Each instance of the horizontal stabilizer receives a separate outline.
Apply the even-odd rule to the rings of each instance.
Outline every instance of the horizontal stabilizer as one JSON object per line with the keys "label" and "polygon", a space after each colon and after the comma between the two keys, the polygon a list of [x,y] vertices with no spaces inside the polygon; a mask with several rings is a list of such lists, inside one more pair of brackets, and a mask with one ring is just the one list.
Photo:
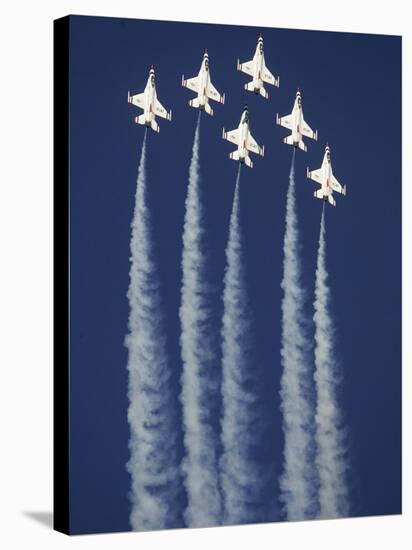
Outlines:
{"label": "horizontal stabilizer", "polygon": [[314,192],[314,197],[319,198],[317,199],[328,201],[329,203],[330,204],[335,207],[336,205],[336,203],[334,197],[333,198],[332,194],[326,195],[322,189],[320,189]]}
{"label": "horizontal stabilizer", "polygon": [[134,119],[137,124],[149,126],[154,131],[158,133],[160,132],[160,129],[158,124],[154,118],[150,122],[146,120],[145,115],[143,114]]}
{"label": "horizontal stabilizer", "polygon": [[244,160],[244,162],[249,168],[253,168],[253,161],[251,160],[249,156],[246,156]]}
{"label": "horizontal stabilizer", "polygon": [[189,105],[192,107],[197,108],[199,108],[199,100],[198,98],[194,98],[189,101]]}
{"label": "horizontal stabilizer", "polygon": [[135,117],[135,123],[142,125],[146,125],[146,119],[144,114],[140,114],[142,115]]}
{"label": "horizontal stabilizer", "polygon": [[283,139],[284,143],[297,147],[302,150],[306,152],[307,151],[307,147],[302,140],[300,140],[297,142],[294,141],[293,136],[292,134]]}
{"label": "horizontal stabilizer", "polygon": [[307,152],[307,147],[301,139],[298,143],[298,145],[299,149],[304,150],[302,151]]}
{"label": "horizontal stabilizer", "polygon": [[260,94],[263,97],[267,99],[268,98],[268,94],[266,91],[264,87],[257,82],[253,80],[248,83],[244,85],[244,89],[248,91]]}
{"label": "horizontal stabilizer", "polygon": [[306,152],[308,149],[302,140],[296,141],[293,140],[293,134],[289,134],[291,135],[284,138],[283,139],[283,143],[287,143],[288,145],[292,145],[295,147],[299,147],[301,150]]}
{"label": "horizontal stabilizer", "polygon": [[240,161],[246,164],[247,167],[253,168],[253,163],[249,156],[248,155],[244,158],[241,159],[239,155],[239,151],[237,150],[230,153],[229,156],[232,160],[239,161]]}
{"label": "horizontal stabilizer", "polygon": [[292,134],[288,136],[283,139],[283,140],[285,144],[294,145],[293,137]]}
{"label": "horizontal stabilizer", "polygon": [[152,130],[158,133],[160,132],[160,128],[158,124],[155,120],[154,118],[151,122],[151,126]]}
{"label": "horizontal stabilizer", "polygon": [[206,102],[204,108],[205,112],[211,116],[213,116],[213,110],[210,106],[208,102]]}

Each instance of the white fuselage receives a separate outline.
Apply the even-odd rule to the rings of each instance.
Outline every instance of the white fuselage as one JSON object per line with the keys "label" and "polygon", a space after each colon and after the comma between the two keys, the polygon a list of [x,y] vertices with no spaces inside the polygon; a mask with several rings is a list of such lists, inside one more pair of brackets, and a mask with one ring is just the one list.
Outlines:
{"label": "white fuselage", "polygon": [[208,103],[208,94],[210,79],[210,75],[208,63],[208,59],[209,58],[205,57],[202,64],[200,71],[198,75],[199,81],[199,87],[198,96],[199,106],[204,108],[205,104]]}
{"label": "white fuselage", "polygon": [[155,115],[154,111],[156,103],[156,96],[155,79],[154,74],[150,74],[144,91],[145,96],[144,97],[145,102],[144,109],[145,121],[147,126],[150,126],[152,121],[155,119]]}
{"label": "white fuselage", "polygon": [[244,112],[239,127],[239,141],[238,148],[239,158],[242,163],[244,160],[249,154],[247,146],[248,141],[249,131],[248,112]]}
{"label": "white fuselage", "polygon": [[295,102],[292,112],[292,136],[294,144],[298,144],[302,139],[301,126],[302,128],[303,113],[300,95],[298,95]]}
{"label": "white fuselage", "polygon": [[263,81],[262,77],[265,64],[263,48],[263,43],[259,42],[257,47],[253,61],[254,61],[253,83],[257,92],[263,85]]}
{"label": "white fuselage", "polygon": [[333,189],[331,184],[333,175],[331,162],[329,150],[326,150],[324,158],[321,169],[321,183],[322,187],[321,188],[323,193],[326,198],[333,193]]}

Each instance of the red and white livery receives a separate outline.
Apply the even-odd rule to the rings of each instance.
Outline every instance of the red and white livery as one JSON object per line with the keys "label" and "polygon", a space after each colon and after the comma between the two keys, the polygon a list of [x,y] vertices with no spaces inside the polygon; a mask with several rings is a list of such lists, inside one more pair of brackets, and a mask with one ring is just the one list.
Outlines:
{"label": "red and white livery", "polygon": [[249,125],[249,115],[247,105],[245,105],[238,128],[226,133],[224,128],[222,138],[236,145],[237,145],[237,150],[230,153],[229,156],[231,159],[245,163],[248,167],[253,168],[253,163],[249,157],[249,151],[259,155],[264,156],[264,146],[260,147],[251,135]]}
{"label": "red and white livery", "polygon": [[149,76],[147,82],[144,92],[132,96],[128,91],[128,102],[140,108],[145,112],[139,116],[135,117],[135,122],[150,128],[156,132],[160,131],[159,126],[154,117],[158,116],[164,118],[170,121],[172,117],[172,112],[165,109],[161,104],[157,98],[155,79],[155,72],[152,64],[149,72]]}
{"label": "red and white livery", "polygon": [[314,196],[319,199],[322,199],[329,202],[333,206],[337,206],[333,194],[334,191],[346,196],[346,186],[342,186],[333,174],[329,147],[328,143],[325,148],[324,156],[321,168],[311,171],[307,167],[307,178],[311,179],[321,185],[320,189],[314,192]]}
{"label": "red and white livery", "polygon": [[276,118],[276,124],[284,127],[291,131],[290,135],[284,138],[284,143],[292,145],[306,152],[307,150],[307,146],[303,141],[303,137],[307,137],[311,139],[317,140],[318,136],[317,131],[313,131],[304,119],[301,94],[299,88],[297,91],[292,113],[281,117],[277,113]]}
{"label": "red and white livery", "polygon": [[280,79],[275,77],[268,69],[265,63],[263,40],[262,36],[260,34],[253,59],[244,63],[237,62],[237,70],[242,72],[252,77],[253,80],[243,86],[248,91],[258,94],[267,99],[268,98],[268,94],[265,89],[263,84],[266,83],[270,84],[278,88],[279,86]]}
{"label": "red and white livery", "polygon": [[207,51],[205,51],[200,69],[198,75],[192,78],[187,80],[182,75],[182,86],[187,88],[197,93],[197,97],[189,101],[189,105],[204,111],[212,116],[213,114],[213,110],[209,104],[209,98],[217,102],[224,104],[225,100],[225,94],[221,95],[212,84],[210,73],[209,60]]}

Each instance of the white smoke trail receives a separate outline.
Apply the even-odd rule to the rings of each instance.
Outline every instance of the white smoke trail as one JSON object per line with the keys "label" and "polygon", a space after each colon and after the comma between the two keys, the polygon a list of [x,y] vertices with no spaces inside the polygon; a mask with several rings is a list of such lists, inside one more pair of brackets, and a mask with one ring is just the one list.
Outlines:
{"label": "white smoke trail", "polygon": [[[262,378],[261,371],[253,354],[252,320],[245,283],[245,268],[242,250],[242,240],[240,222],[240,199],[239,195],[240,165],[239,165],[230,223],[228,244],[226,250],[226,267],[223,297],[224,310],[222,332],[222,395],[223,399],[222,432],[223,453],[220,459],[220,475],[223,500],[223,523],[228,524],[250,523],[268,520],[270,512],[265,501],[267,491],[274,493],[276,487],[268,485],[267,465],[259,464],[259,447],[262,443],[262,436],[264,428],[261,405],[262,399]],[[269,468],[273,471],[273,463]]]}
{"label": "white smoke trail", "polygon": [[281,380],[281,410],[283,414],[283,428],[285,440],[284,455],[284,469],[280,480],[281,500],[284,506],[285,515],[288,520],[301,520],[314,517],[317,505],[316,498],[316,473],[313,462],[313,424],[314,420],[313,405],[310,393],[311,367],[312,363],[311,344],[308,334],[305,310],[306,296],[302,286],[299,253],[299,239],[296,214],[294,169],[295,153],[294,149],[290,171],[286,210],[286,225],[283,248],[284,254],[283,277],[281,285],[283,290],[282,311],[281,360],[283,369]]}
{"label": "white smoke trail", "polygon": [[157,266],[152,238],[151,216],[147,206],[146,175],[146,137],[145,133],[138,173],[134,215],[132,223],[130,282],[128,296],[130,310],[129,319],[129,332],[125,342],[128,349],[129,390],[129,404],[128,417],[131,434],[129,446],[131,455],[127,466],[132,479],[132,510],[130,520],[133,530],[148,530],[182,526],[182,521],[179,503],[181,486],[177,439],[176,412],[178,401],[172,390],[170,366],[168,360],[164,322]]}
{"label": "white smoke trail", "polygon": [[219,525],[221,517],[221,501],[218,483],[217,460],[219,440],[220,376],[219,369],[220,355],[217,326],[212,303],[214,291],[207,279],[207,258],[205,242],[205,227],[201,195],[199,169],[199,146],[200,116],[199,112],[194,141],[190,166],[183,237],[182,278],[180,317],[182,330],[181,337],[181,351],[183,364],[181,401],[183,406],[185,457],[182,464],[188,501],[185,517],[186,524],[191,527],[199,527]]}
{"label": "white smoke trail", "polygon": [[317,397],[316,416],[316,443],[317,451],[316,458],[319,480],[319,499],[320,505],[319,518],[333,518],[347,516],[349,512],[348,491],[346,483],[347,464],[346,459],[345,435],[337,399],[336,392],[340,377],[334,346],[334,329],[330,312],[330,292],[326,265],[325,222],[325,213],[323,208],[321,221],[316,274],[314,309],[315,333],[315,380]]}

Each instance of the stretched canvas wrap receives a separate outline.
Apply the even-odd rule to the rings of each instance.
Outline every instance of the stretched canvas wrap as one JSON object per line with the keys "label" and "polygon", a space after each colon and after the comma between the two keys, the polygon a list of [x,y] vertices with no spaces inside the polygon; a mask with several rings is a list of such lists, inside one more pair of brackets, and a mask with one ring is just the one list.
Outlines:
{"label": "stretched canvas wrap", "polygon": [[77,16],[55,20],[55,454],[55,528],[70,534],[135,531],[396,514],[401,514],[401,37]]}

